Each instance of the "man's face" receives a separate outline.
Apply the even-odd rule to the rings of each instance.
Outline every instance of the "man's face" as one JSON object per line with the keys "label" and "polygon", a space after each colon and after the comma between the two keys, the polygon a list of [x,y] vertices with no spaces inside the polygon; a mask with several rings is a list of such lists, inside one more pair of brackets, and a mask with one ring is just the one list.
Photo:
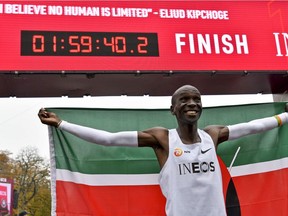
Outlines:
{"label": "man's face", "polygon": [[202,108],[201,95],[199,91],[195,88],[191,86],[184,86],[176,91],[174,94],[172,98],[172,102],[171,111],[173,115],[175,115],[178,121],[189,124],[195,123],[200,117],[202,112]]}

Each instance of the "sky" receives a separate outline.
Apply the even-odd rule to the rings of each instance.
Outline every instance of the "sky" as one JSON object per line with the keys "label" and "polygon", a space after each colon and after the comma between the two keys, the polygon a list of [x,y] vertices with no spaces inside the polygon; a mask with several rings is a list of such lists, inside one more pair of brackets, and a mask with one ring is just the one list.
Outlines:
{"label": "sky", "polygon": [[[148,96],[138,97],[130,96],[90,97],[77,98],[60,97],[58,98],[17,98],[13,97],[9,98],[0,98],[0,150],[7,150],[12,153],[12,157],[16,157],[20,150],[25,148],[28,146],[35,147],[39,150],[39,155],[48,160],[50,156],[49,148],[48,127],[41,123],[37,115],[38,112],[41,107],[76,107],[99,108],[111,108],[158,109],[169,108],[171,97],[156,97]],[[203,107],[209,107],[227,105],[273,102],[273,98],[272,95],[264,95],[259,94],[255,95],[231,95],[233,96],[224,95],[210,96],[206,95],[202,96]]]}

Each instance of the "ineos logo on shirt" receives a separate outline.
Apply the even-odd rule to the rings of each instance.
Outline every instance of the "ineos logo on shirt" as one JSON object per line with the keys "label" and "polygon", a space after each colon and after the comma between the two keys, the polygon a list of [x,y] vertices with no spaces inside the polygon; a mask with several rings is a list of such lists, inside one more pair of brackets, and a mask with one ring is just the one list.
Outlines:
{"label": "ineos logo on shirt", "polygon": [[201,173],[214,172],[215,170],[215,166],[213,161],[209,162],[205,162],[205,161],[203,162],[198,162],[186,163],[178,164],[178,166],[179,174],[182,175],[197,173]]}

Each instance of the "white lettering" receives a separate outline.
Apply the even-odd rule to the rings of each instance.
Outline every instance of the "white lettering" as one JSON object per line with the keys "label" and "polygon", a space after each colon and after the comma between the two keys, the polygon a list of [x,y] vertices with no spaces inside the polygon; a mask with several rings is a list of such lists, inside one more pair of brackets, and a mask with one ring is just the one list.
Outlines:
{"label": "white lettering", "polygon": [[227,20],[229,19],[228,12],[229,11],[225,11],[207,10],[186,10],[186,17],[189,19],[212,19]]}
{"label": "white lettering", "polygon": [[209,34],[205,34],[205,40],[202,34],[197,34],[198,45],[199,53],[202,54],[204,53],[204,48],[206,52],[206,53],[211,54],[211,47],[210,38]]}
{"label": "white lettering", "polygon": [[5,13],[10,14],[23,14],[34,15],[32,14],[41,15],[46,15],[47,13],[47,9],[46,5],[29,5],[11,4],[5,4],[4,11]]}
{"label": "white lettering", "polygon": [[218,54],[220,53],[219,38],[217,34],[215,34],[213,35],[214,43],[215,53]]}
{"label": "white lettering", "polygon": [[188,40],[187,38],[187,34],[183,33],[175,33],[176,45],[176,52],[181,54],[185,48],[186,44],[189,44],[189,50],[191,54],[220,54],[221,52],[225,54],[230,54],[234,53],[239,54],[249,54],[248,41],[246,35],[232,35],[226,34],[222,35],[214,34],[213,35],[207,34],[188,34]]}
{"label": "white lettering", "polygon": [[65,6],[64,9],[64,13],[65,15],[74,16],[100,16],[100,11],[99,7],[88,7],[72,6]]}
{"label": "white lettering", "polygon": [[112,8],[112,16],[117,17],[140,17],[144,18],[148,17],[149,13],[152,12],[152,9],[148,8],[149,9],[145,8]]}
{"label": "white lettering", "polygon": [[48,14],[51,15],[62,15],[63,13],[63,8],[60,6],[48,6]]}
{"label": "white lettering", "polygon": [[[286,54],[285,56],[288,56],[288,33],[282,33],[281,32],[283,41],[281,40],[280,33],[272,33],[274,34],[274,38],[275,40],[277,53],[276,56],[283,56],[282,52],[285,48]],[[284,46],[280,46],[282,45],[281,44],[283,45],[284,42]]]}
{"label": "white lettering", "polygon": [[190,53],[193,54],[195,53],[194,39],[193,34],[189,34],[189,43]]}
{"label": "white lettering", "polygon": [[108,7],[102,7],[101,10],[101,15],[104,16],[110,16],[111,15],[110,10],[110,8]]}
{"label": "white lettering", "polygon": [[286,55],[287,57],[288,55],[288,42],[287,44],[288,38],[288,33],[282,33],[284,42],[285,43]]}
{"label": "white lettering", "polygon": [[185,18],[185,11],[181,9],[161,9],[160,8],[159,13],[160,18]]}
{"label": "white lettering", "polygon": [[228,54],[232,54],[234,49],[233,46],[230,41],[232,41],[232,37],[230,35],[226,34],[224,35],[223,35],[221,40],[222,40],[223,45],[227,46],[222,48],[222,49],[224,53]]}
{"label": "white lettering", "polygon": [[187,44],[183,41],[180,40],[183,38],[185,38],[185,34],[183,33],[177,33],[175,34],[176,44],[176,52],[178,53],[182,53],[182,51],[181,47],[186,45]]}
{"label": "white lettering", "polygon": [[280,45],[279,36],[280,33],[273,33],[274,35],[275,40],[276,44],[277,53],[276,56],[283,56],[282,52],[281,54],[281,49]]}
{"label": "white lettering", "polygon": [[243,50],[245,54],[248,54],[249,53],[248,48],[248,44],[247,37],[246,35],[242,35],[242,42],[240,36],[241,35],[235,35],[235,40],[237,53],[240,54],[242,53],[241,47],[243,47]]}

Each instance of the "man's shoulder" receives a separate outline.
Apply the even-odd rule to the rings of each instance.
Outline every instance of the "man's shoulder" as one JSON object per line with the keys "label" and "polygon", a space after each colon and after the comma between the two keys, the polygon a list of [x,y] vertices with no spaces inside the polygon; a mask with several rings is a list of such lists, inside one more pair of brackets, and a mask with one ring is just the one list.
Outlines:
{"label": "man's shoulder", "polygon": [[158,132],[161,133],[162,132],[166,133],[170,130],[169,129],[164,127],[158,126],[151,128],[150,130],[154,132]]}
{"label": "man's shoulder", "polygon": [[142,131],[142,132],[150,134],[164,134],[164,133],[168,134],[169,129],[165,128],[166,127],[157,126],[155,127],[149,128]]}

